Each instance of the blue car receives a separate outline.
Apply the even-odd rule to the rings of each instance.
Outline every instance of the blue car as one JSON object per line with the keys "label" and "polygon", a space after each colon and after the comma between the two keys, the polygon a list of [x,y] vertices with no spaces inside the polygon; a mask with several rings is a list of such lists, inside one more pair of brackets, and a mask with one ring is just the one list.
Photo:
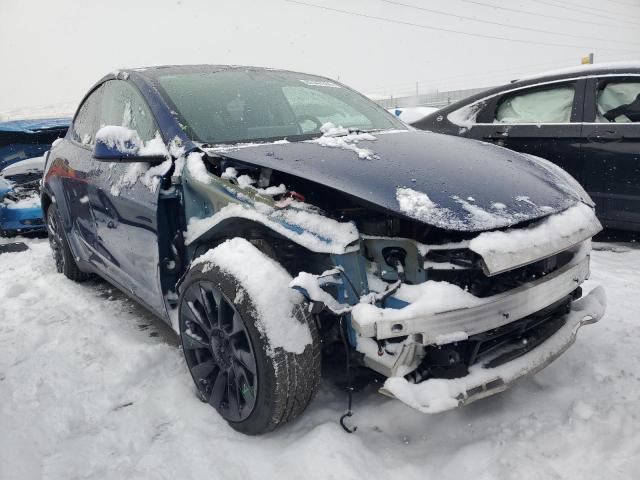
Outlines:
{"label": "blue car", "polygon": [[[573,178],[550,162],[482,142],[414,130],[367,98],[334,80],[295,72],[247,67],[194,65],[124,70],[104,77],[85,96],[64,139],[51,148],[45,168],[41,198],[56,270],[79,282],[96,273],[118,287],[170,325],[180,335],[185,360],[199,398],[213,407],[234,429],[247,434],[262,434],[295,418],[306,408],[319,384],[322,364],[343,368],[348,395],[363,378],[386,379],[379,391],[427,414],[447,410],[502,391],[522,377],[548,365],[574,342],[578,329],[601,318],[606,300],[601,288],[583,296],[580,284],[589,276],[590,238],[601,229],[590,198]],[[340,421],[350,431],[350,408]]]}
{"label": "blue car", "polygon": [[23,233],[46,231],[39,199],[39,187],[44,167],[44,155],[56,139],[64,137],[70,122],[70,118],[53,118],[55,119],[21,120],[0,123],[0,235],[7,236]]}

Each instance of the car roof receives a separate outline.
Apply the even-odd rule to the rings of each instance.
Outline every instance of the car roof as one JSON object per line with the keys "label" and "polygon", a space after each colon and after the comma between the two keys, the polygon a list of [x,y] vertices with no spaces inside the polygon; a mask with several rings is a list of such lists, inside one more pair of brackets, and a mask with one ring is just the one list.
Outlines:
{"label": "car roof", "polygon": [[516,83],[549,78],[559,78],[600,74],[640,73],[640,61],[623,61],[621,62],[608,62],[597,64],[586,64],[548,71],[542,72],[535,74],[525,76],[511,82],[512,84]]}
{"label": "car roof", "polygon": [[282,69],[244,65],[197,64],[189,64],[185,65],[164,65],[116,70],[105,77],[125,79],[128,74],[137,74],[143,77],[153,78],[159,75],[189,72],[208,72],[213,73],[227,71],[253,71],[298,73],[304,75],[311,75],[326,78],[321,75],[313,74]]}
{"label": "car roof", "polygon": [[439,111],[428,115],[424,120],[434,118],[438,115],[447,114],[460,108],[475,102],[484,98],[510,90],[530,86],[534,86],[540,83],[558,81],[593,75],[601,75],[640,74],[640,61],[627,61],[623,62],[612,62],[597,64],[589,64],[550,71],[524,77],[495,87],[491,87],[470,96],[454,102],[449,105],[442,107]]}

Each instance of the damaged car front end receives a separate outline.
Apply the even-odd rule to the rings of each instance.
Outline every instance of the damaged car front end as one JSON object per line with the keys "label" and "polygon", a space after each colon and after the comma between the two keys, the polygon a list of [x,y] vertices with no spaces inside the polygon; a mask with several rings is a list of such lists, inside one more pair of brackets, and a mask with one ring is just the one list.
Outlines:
{"label": "damaged car front end", "polygon": [[[601,287],[584,296],[580,285],[588,278],[591,237],[601,230],[588,195],[565,173],[545,161],[474,142],[456,143],[440,158],[445,167],[414,154],[419,147],[434,154],[432,147],[448,140],[432,134],[406,131],[373,133],[364,141],[349,133],[352,144],[373,153],[370,160],[360,160],[343,146],[325,148],[322,141],[215,147],[187,158],[184,192],[212,204],[222,206],[211,216],[193,211],[186,238],[188,244],[213,233],[231,219],[257,222],[302,248],[287,268],[294,277],[290,286],[303,294],[322,324],[344,329],[352,353],[351,360],[388,378],[379,392],[392,396],[421,411],[431,413],[449,409],[501,391],[521,377],[544,368],[570,346],[581,326],[600,320],[606,301]],[[343,178],[333,172],[351,166],[359,172]],[[456,176],[456,169],[478,171],[476,178]],[[284,261],[276,239],[272,239],[273,255]],[[220,176],[213,175],[205,169],[220,168]],[[339,334],[326,335],[338,342]]]}

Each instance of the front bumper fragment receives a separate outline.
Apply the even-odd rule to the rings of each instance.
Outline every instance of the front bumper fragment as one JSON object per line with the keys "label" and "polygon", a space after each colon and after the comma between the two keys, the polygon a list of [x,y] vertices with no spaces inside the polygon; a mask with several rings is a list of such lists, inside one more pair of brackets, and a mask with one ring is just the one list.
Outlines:
{"label": "front bumper fragment", "polygon": [[389,320],[385,319],[363,320],[353,319],[352,326],[361,337],[374,337],[379,340],[413,334],[422,334],[424,345],[439,343],[438,339],[454,334],[464,333],[469,336],[499,327],[523,318],[565,297],[575,290],[589,276],[589,255],[581,259],[566,265],[556,271],[529,283],[495,296],[489,297],[481,305],[409,318]]}
{"label": "front bumper fragment", "polygon": [[479,399],[504,391],[520,378],[536,373],[551,363],[572,345],[576,338],[578,330],[584,325],[598,322],[603,315],[606,307],[606,296],[603,287],[597,287],[587,295],[573,303],[563,326],[539,346],[523,355],[494,368],[485,368],[481,365],[474,365],[465,377],[453,379],[430,379],[418,384],[412,384],[403,377],[389,377],[379,392],[397,399],[424,413],[436,413],[467,404]]}

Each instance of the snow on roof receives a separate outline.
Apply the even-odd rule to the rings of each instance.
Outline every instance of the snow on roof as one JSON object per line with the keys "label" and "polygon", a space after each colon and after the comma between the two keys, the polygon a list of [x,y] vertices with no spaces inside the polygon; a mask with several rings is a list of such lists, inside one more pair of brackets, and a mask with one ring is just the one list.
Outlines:
{"label": "snow on roof", "polygon": [[640,60],[636,60],[634,61],[606,62],[594,64],[586,64],[580,65],[542,72],[518,78],[517,81],[531,80],[545,77],[569,74],[576,74],[593,73],[604,70],[619,69],[640,69]]}

